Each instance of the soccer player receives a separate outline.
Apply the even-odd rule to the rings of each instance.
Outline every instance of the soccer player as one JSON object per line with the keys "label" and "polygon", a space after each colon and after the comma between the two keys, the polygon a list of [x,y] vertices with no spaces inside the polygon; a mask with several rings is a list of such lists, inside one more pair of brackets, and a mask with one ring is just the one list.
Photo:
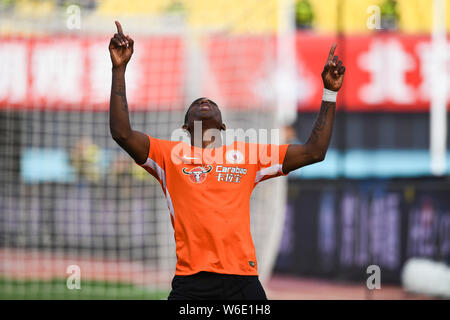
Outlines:
{"label": "soccer player", "polygon": [[177,264],[169,299],[266,299],[265,292],[258,279],[257,264],[254,246],[250,232],[250,199],[252,191],[259,182],[277,176],[286,175],[291,171],[323,160],[330,142],[335,113],[337,92],[343,83],[345,68],[334,54],[336,43],[331,48],[322,73],[324,92],[320,111],[309,138],[305,144],[269,145],[233,142],[230,146],[223,146],[219,135],[206,136],[208,130],[226,130],[220,110],[216,103],[207,98],[200,98],[194,101],[187,110],[182,128],[190,133],[191,143],[162,140],[132,129],[129,118],[125,87],[125,69],[133,53],[134,41],[128,35],[124,35],[120,23],[116,21],[117,32],[110,41],[109,48],[112,65],[112,84],[110,102],[110,129],[112,137],[134,160],[156,178],[160,183],[167,201],[176,243]]}

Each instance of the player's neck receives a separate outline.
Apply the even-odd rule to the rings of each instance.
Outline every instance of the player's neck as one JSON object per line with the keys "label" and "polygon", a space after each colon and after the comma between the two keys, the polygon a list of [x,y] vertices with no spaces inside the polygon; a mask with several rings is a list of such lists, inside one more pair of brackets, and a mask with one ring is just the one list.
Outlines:
{"label": "player's neck", "polygon": [[204,133],[208,130],[202,130],[203,132],[197,136],[195,133],[191,134],[191,145],[195,147],[202,148],[218,148],[222,146],[222,138],[220,134],[220,130],[208,131],[207,135]]}
{"label": "player's neck", "polygon": [[222,142],[221,139],[216,139],[205,141],[207,140],[202,140],[201,142],[197,143],[196,144],[193,138],[191,138],[191,145],[195,147],[202,148],[218,148],[222,146]]}

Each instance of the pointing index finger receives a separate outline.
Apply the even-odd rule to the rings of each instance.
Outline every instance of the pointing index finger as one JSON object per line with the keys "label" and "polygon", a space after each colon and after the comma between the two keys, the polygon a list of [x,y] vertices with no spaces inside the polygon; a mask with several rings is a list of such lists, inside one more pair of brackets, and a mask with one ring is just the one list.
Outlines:
{"label": "pointing index finger", "polygon": [[337,47],[337,44],[335,43],[334,42],[329,52],[329,55],[327,61],[331,61],[333,59],[336,47]]}
{"label": "pointing index finger", "polygon": [[121,25],[119,22],[120,21],[115,21],[115,26],[116,24],[118,34],[123,35],[123,33]]}

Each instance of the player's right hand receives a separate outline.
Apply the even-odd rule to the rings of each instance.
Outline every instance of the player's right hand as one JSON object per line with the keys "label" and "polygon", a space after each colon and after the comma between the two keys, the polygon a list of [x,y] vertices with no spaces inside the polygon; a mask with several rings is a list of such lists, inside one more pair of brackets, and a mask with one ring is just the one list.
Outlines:
{"label": "player's right hand", "polygon": [[127,35],[125,36],[123,33],[122,28],[119,22],[115,21],[117,29],[117,33],[113,35],[115,36],[110,40],[109,47],[110,55],[113,67],[114,68],[121,68],[125,69],[125,68],[133,53],[134,49],[134,40]]}

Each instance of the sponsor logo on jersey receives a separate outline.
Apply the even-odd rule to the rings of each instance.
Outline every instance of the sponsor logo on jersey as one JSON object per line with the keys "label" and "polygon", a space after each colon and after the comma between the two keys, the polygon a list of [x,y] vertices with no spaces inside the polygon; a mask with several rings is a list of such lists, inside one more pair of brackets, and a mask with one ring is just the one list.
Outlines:
{"label": "sponsor logo on jersey", "polygon": [[217,173],[216,178],[217,176],[217,181],[231,182],[240,183],[242,177],[247,174],[247,169],[238,167],[230,167],[219,165],[217,165],[215,171]]}
{"label": "sponsor logo on jersey", "polygon": [[201,183],[205,181],[208,173],[211,172],[213,167],[209,164],[206,168],[202,166],[196,167],[189,170],[187,168],[183,168],[182,171],[184,174],[188,175],[192,183]]}

